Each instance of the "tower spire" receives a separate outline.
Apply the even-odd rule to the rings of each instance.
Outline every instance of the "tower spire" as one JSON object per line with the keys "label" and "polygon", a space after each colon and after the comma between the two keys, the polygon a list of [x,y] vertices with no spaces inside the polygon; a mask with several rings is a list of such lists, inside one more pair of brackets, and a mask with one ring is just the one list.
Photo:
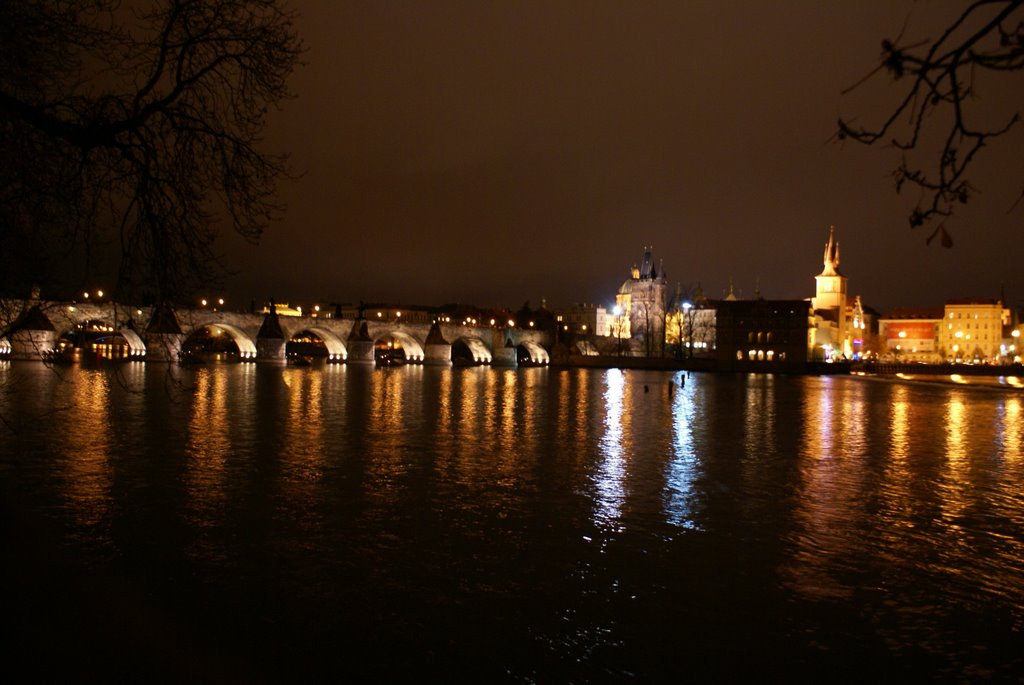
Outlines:
{"label": "tower spire", "polygon": [[839,243],[835,238],[835,225],[830,225],[829,237],[824,249],[823,260],[823,271],[821,275],[826,276],[830,276],[839,275],[838,269],[840,261]]}

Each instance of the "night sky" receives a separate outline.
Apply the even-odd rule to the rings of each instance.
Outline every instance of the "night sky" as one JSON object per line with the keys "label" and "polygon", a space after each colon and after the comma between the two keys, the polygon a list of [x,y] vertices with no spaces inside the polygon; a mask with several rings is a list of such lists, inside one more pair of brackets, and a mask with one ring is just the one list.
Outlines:
{"label": "night sky", "polygon": [[[810,298],[830,225],[835,224],[851,293],[882,312],[898,306],[941,306],[948,297],[998,297],[1003,284],[1009,304],[1024,304],[1024,278],[1020,264],[1023,206],[1013,207],[1024,182],[1024,126],[988,149],[970,177],[982,194],[948,224],[956,242],[954,249],[926,246],[927,229],[910,230],[906,219],[918,196],[913,189],[896,196],[890,174],[900,158],[894,149],[829,142],[839,116],[874,124],[900,91],[881,77],[845,96],[840,92],[875,68],[882,38],[894,38],[907,21],[906,41],[935,36],[960,3],[943,2],[582,2],[337,2],[296,1],[307,63],[290,82],[297,97],[272,117],[266,148],[287,152],[300,179],[281,188],[289,212],[255,248],[228,239],[223,246],[235,274],[227,294],[236,300],[273,298],[298,304],[365,301],[431,305],[452,302],[518,308],[525,301],[560,309],[578,301],[608,304],[647,244],[652,246],[671,282],[721,298],[732,279],[741,297]],[[1024,109],[1024,92],[1018,75],[984,81],[977,105],[991,115]]]}

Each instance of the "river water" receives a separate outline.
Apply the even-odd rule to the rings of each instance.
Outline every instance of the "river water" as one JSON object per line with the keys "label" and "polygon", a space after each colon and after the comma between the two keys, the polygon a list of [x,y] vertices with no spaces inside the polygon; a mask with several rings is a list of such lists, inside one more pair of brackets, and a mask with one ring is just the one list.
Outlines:
{"label": "river water", "polygon": [[130,364],[104,369],[3,362],[0,366],[0,487],[2,519],[5,665],[26,665],[38,682],[59,679],[238,682],[469,680],[479,682],[710,682],[762,679],[797,681],[1015,680],[1024,676],[1024,392],[838,377],[691,374],[621,370],[237,365],[194,367]]}

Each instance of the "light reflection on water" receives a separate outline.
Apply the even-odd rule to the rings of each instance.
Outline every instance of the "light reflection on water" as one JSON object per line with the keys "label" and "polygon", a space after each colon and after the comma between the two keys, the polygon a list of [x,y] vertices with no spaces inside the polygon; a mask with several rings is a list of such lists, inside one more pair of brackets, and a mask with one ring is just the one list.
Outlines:
{"label": "light reflection on water", "polygon": [[221,555],[221,547],[212,540],[211,529],[217,529],[225,514],[228,463],[232,451],[230,427],[228,385],[230,379],[224,374],[216,373],[202,368],[196,375],[191,412],[187,434],[187,470],[185,476],[185,503],[187,515],[197,528],[194,554],[200,557]]}
{"label": "light reflection on water", "polygon": [[653,372],[542,369],[211,366],[166,372],[140,366],[118,377],[100,370],[70,369],[63,377],[31,364],[0,367],[0,413],[9,425],[35,428],[0,433],[0,495],[57,524],[63,548],[101,574],[112,564],[135,577],[158,606],[179,606],[191,630],[229,636],[225,647],[274,671],[272,645],[290,662],[345,673],[316,645],[353,644],[349,665],[402,673],[401,663],[376,658],[399,648],[419,676],[462,662],[511,680],[597,680],[633,674],[652,681],[693,672],[712,678],[766,673],[803,675],[853,666],[857,675],[912,674],[915,660],[940,677],[1008,676],[1024,669],[1017,646],[1024,628],[1024,419],[1020,393],[821,377],[702,375],[683,376]]}
{"label": "light reflection on water", "polygon": [[614,528],[621,517],[625,493],[624,482],[626,473],[626,461],[624,439],[624,410],[626,387],[624,372],[617,370],[610,370],[606,376],[606,385],[603,397],[604,402],[601,441],[601,461],[594,475],[595,497],[595,516],[597,524]]}
{"label": "light reflection on water", "polygon": [[696,517],[696,482],[700,473],[700,455],[698,450],[697,439],[694,434],[697,423],[701,418],[697,411],[699,397],[695,396],[693,388],[695,384],[691,381],[688,391],[683,376],[682,387],[674,393],[673,410],[673,453],[667,467],[665,493],[665,513],[667,521],[682,528],[700,529]]}
{"label": "light reflection on water", "polygon": [[110,526],[110,510],[113,505],[112,489],[113,469],[111,462],[115,457],[111,450],[110,386],[115,380],[111,376],[101,373],[80,374],[69,386],[72,411],[79,419],[70,424],[60,424],[65,431],[65,441],[60,452],[65,466],[57,474],[62,483],[62,490],[67,499],[67,507],[86,537],[99,526]]}

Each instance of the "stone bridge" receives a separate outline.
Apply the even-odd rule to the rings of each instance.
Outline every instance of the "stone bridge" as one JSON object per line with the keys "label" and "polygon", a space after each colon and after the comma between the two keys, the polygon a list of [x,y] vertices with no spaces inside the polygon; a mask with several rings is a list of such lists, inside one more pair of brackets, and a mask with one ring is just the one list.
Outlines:
{"label": "stone bridge", "polygon": [[6,338],[0,338],[0,351],[19,359],[43,359],[57,351],[61,339],[69,340],[84,326],[107,332],[127,349],[126,356],[154,361],[175,361],[195,336],[229,335],[243,361],[285,361],[289,342],[311,340],[324,347],[328,362],[374,363],[376,350],[391,344],[403,351],[405,361],[412,363],[445,364],[455,363],[515,365],[521,360],[531,364],[549,364],[549,335],[543,331],[494,326],[342,319],[307,316],[286,316],[273,313],[241,313],[208,309],[133,307],[113,303],[7,302],[0,303],[0,331],[8,331]]}

